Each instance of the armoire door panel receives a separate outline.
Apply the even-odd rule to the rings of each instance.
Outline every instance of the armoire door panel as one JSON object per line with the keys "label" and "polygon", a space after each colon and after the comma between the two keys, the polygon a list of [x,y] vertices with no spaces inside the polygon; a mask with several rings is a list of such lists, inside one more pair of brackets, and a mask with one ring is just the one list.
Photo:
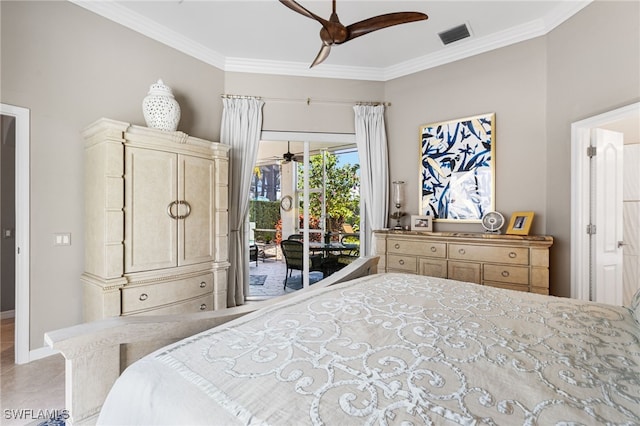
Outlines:
{"label": "armoire door panel", "polygon": [[214,261],[215,235],[215,171],[214,162],[204,158],[180,155],[178,160],[180,164],[179,173],[179,198],[188,204],[188,210],[180,210],[185,215],[188,211],[188,216],[178,221],[179,230],[178,239],[178,247],[179,265],[186,265],[210,261]]}
{"label": "armoire door panel", "polygon": [[138,272],[177,266],[177,220],[169,216],[177,214],[177,205],[173,202],[177,201],[177,158],[176,154],[139,148],[126,147],[125,155],[125,273]]}

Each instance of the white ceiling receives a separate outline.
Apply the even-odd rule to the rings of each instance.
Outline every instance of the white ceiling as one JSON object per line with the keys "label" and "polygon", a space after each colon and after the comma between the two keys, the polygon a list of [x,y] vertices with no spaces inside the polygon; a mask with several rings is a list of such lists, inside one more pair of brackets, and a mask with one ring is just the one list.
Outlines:
{"label": "white ceiling", "polygon": [[[245,0],[223,1],[188,0],[138,1],[108,1],[70,0],[81,6],[226,71],[234,71],[384,81],[545,34],[589,4],[592,0],[510,0],[494,1],[472,0],[467,1],[451,0],[427,1],[337,0],[337,12],[341,22],[346,25],[380,14],[405,11],[425,12],[429,20],[395,26],[374,32],[332,48],[329,58],[317,67],[308,69],[321,46],[319,35],[320,24],[287,8],[275,0]],[[461,24],[467,24],[472,34],[470,38],[443,47],[437,34]],[[331,0],[299,0],[299,4],[328,20],[331,11]]]}

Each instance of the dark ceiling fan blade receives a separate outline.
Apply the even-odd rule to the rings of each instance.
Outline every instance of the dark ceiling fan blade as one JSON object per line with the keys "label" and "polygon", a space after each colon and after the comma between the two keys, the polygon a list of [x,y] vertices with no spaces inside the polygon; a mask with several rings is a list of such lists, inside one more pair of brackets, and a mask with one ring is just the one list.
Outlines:
{"label": "dark ceiling fan blade", "polygon": [[339,21],[336,10],[336,0],[332,0],[332,13],[328,21],[314,14],[299,4],[294,0],[278,0],[283,4],[292,10],[307,17],[315,20],[322,24],[320,35],[323,44],[320,50],[310,68],[322,63],[328,56],[332,45],[338,45],[350,40],[377,30],[396,25],[429,19],[426,14],[419,12],[399,12],[386,14],[373,17],[350,25],[346,27]]}
{"label": "dark ceiling fan blade", "polygon": [[396,25],[419,21],[428,19],[428,15],[420,12],[397,12],[377,16],[346,26],[349,34],[345,41],[348,41],[360,36],[367,34],[374,31]]}
{"label": "dark ceiling fan blade", "polygon": [[331,45],[323,44],[318,54],[311,65],[310,64],[310,68],[314,67],[314,66],[319,64],[325,60],[329,55],[331,49]]}
{"label": "dark ceiling fan blade", "polygon": [[330,31],[331,23],[323,18],[311,12],[293,0],[279,0],[282,4],[294,11],[305,16],[315,20],[319,22],[327,31]]}

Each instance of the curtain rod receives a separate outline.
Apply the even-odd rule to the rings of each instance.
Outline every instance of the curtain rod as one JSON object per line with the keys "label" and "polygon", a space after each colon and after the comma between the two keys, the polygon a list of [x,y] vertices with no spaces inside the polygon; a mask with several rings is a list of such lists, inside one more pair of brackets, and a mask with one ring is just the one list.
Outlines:
{"label": "curtain rod", "polygon": [[391,106],[391,102],[369,101],[343,100],[323,99],[316,99],[309,97],[305,99],[283,98],[265,98],[264,101],[283,102],[296,102],[305,103],[309,106],[311,103],[324,104],[339,104],[352,106],[353,105],[366,105],[379,106],[377,105]]}
{"label": "curtain rod", "polygon": [[257,96],[239,95],[227,94],[223,94],[222,93],[221,98],[236,99],[256,99],[261,100],[262,98]]}
{"label": "curtain rod", "polygon": [[377,101],[363,101],[343,100],[321,99],[313,99],[309,97],[305,99],[285,98],[265,98],[254,96],[224,94],[220,96],[223,98],[250,99],[258,99],[275,102],[294,102],[305,103],[309,106],[311,103],[326,104],[332,104],[355,105],[377,106],[381,105],[387,107],[391,107],[391,102]]}

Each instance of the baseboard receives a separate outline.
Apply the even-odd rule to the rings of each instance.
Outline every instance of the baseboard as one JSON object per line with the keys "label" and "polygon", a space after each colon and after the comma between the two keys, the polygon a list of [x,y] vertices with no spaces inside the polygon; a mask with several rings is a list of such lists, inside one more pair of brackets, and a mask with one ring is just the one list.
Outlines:
{"label": "baseboard", "polygon": [[15,310],[6,310],[8,311],[4,311],[0,312],[0,319],[15,318]]}
{"label": "baseboard", "polygon": [[29,362],[35,361],[44,358],[54,355],[58,354],[60,352],[49,347],[41,347],[41,348],[30,350],[29,355]]}

